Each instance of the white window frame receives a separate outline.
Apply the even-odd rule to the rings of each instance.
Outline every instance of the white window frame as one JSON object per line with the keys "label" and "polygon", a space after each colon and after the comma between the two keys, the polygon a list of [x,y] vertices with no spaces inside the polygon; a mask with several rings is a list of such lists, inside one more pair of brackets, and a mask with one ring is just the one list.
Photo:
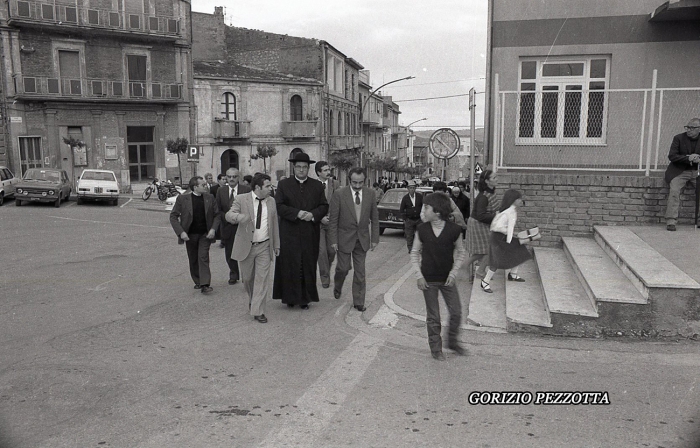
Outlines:
{"label": "white window frame", "polygon": [[[518,60],[518,86],[515,140],[515,145],[561,145],[584,146],[606,146],[607,140],[608,92],[610,75],[611,59],[609,55],[590,55],[590,56],[546,57],[523,57]],[[580,86],[581,98],[581,109],[579,117],[579,137],[564,137],[564,115],[567,86]],[[544,93],[551,93],[556,91],[544,90],[548,87],[558,87],[556,137],[542,137],[542,107]],[[585,136],[588,126],[589,92],[604,92],[602,126],[602,132],[600,137],[589,137]],[[532,137],[520,137],[521,103],[521,95],[535,93],[534,130]],[[583,76],[543,76],[543,66],[546,62],[559,64],[566,63],[583,63]],[[590,78],[591,60],[606,60],[605,78]],[[522,62],[536,62],[536,79],[522,79]],[[590,82],[605,84],[603,90],[589,90]],[[535,90],[522,90],[522,84],[535,84]]]}

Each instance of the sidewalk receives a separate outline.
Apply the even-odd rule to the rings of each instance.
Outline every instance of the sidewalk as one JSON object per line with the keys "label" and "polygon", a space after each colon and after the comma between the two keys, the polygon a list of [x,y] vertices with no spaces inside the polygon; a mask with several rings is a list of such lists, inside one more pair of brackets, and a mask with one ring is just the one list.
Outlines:
{"label": "sidewalk", "polygon": [[[659,253],[700,284],[700,229],[696,230],[693,226],[685,225],[678,226],[678,231],[670,232],[665,229],[665,225],[656,225],[652,226],[640,226],[628,227],[637,235]],[[384,300],[386,305],[395,312],[401,315],[425,322],[425,306],[422,292],[417,288],[416,283],[415,271],[411,268],[385,296]],[[467,322],[472,285],[468,280],[467,267],[462,265],[457,282],[462,305],[462,322]],[[443,326],[447,325],[448,314],[444,302],[440,299],[440,313]],[[485,328],[463,323],[461,328],[470,330],[489,331]],[[406,263],[411,264],[407,254]]]}

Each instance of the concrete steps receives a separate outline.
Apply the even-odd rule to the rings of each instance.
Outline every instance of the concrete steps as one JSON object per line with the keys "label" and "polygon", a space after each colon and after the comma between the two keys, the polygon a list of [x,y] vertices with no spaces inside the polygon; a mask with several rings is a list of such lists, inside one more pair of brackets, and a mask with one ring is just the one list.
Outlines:
{"label": "concrete steps", "polygon": [[700,284],[672,263],[633,232],[630,228],[595,226],[593,238],[563,237],[563,249],[539,247],[534,248],[534,258],[520,266],[518,273],[526,282],[506,282],[506,272],[498,271],[491,283],[493,295],[482,292],[478,278],[473,285],[467,322],[473,325],[496,330],[523,331],[562,335],[597,336],[604,334],[659,335],[692,334],[700,332]]}

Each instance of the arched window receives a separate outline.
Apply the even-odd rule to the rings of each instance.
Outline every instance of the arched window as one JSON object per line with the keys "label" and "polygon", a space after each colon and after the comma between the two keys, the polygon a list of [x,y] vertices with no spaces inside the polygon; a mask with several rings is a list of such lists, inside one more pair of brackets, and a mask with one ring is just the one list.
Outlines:
{"label": "arched window", "polygon": [[329,115],[329,135],[334,135],[334,125],[335,127],[334,119],[333,110],[330,110]]}
{"label": "arched window", "polygon": [[292,95],[290,102],[290,107],[291,121],[303,121],[303,115],[302,98],[298,95]]}
{"label": "arched window", "polygon": [[342,112],[339,111],[338,113],[337,120],[337,135],[343,135],[343,125]]}
{"label": "arched window", "polygon": [[236,115],[236,98],[234,94],[229,92],[224,92],[222,99],[222,106],[221,115],[223,119],[233,121],[237,120]]}
{"label": "arched window", "polygon": [[351,127],[350,115],[351,114],[347,113],[345,115],[345,135],[349,135],[353,133]]}

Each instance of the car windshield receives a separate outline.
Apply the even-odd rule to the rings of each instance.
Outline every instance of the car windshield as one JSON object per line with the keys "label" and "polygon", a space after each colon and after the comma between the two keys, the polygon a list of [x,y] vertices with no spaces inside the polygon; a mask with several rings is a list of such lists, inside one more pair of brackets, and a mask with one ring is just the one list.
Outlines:
{"label": "car windshield", "polygon": [[114,174],[110,172],[85,171],[82,175],[81,179],[86,180],[93,180],[112,181],[116,181]]}
{"label": "car windshield", "polygon": [[406,193],[406,191],[396,191],[388,190],[381,198],[380,204],[400,204],[401,200]]}
{"label": "car windshield", "polygon": [[40,180],[54,182],[59,182],[60,178],[60,174],[55,171],[50,171],[38,169],[29,169],[24,176],[23,180]]}

